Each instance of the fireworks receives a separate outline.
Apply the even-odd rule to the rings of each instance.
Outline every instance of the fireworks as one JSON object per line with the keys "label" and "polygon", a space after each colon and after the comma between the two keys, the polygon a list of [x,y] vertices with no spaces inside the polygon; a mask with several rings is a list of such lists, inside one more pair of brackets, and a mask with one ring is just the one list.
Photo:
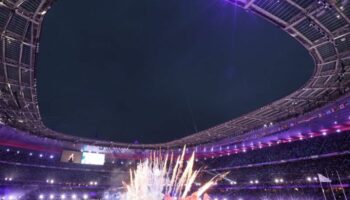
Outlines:
{"label": "fireworks", "polygon": [[193,153],[189,160],[185,161],[185,147],[179,157],[174,157],[173,154],[167,154],[163,156],[160,152],[154,152],[149,158],[137,165],[136,170],[130,170],[130,183],[128,184],[124,183],[126,191],[121,196],[121,200],[196,200],[203,195],[203,199],[209,199],[205,192],[207,190],[211,187],[219,180],[225,177],[227,173],[215,176],[209,181],[204,184],[194,192],[190,193],[195,181],[201,170],[194,170],[194,164],[195,154]]}

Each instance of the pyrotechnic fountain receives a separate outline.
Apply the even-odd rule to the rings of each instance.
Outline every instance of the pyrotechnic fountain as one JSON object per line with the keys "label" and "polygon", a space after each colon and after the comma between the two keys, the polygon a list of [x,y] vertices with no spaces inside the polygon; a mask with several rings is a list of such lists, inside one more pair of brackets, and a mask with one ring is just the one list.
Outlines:
{"label": "pyrotechnic fountain", "polygon": [[136,170],[130,170],[130,183],[128,184],[124,183],[126,191],[121,196],[121,200],[198,200],[201,196],[203,200],[209,199],[209,196],[204,193],[218,181],[225,177],[227,173],[214,176],[211,180],[205,183],[193,192],[193,186],[197,177],[202,169],[194,170],[195,153],[194,152],[186,162],[185,157],[185,148],[184,148],[181,155],[176,157],[172,154],[167,154],[163,155],[159,152],[155,152],[150,155],[148,159],[138,164]]}

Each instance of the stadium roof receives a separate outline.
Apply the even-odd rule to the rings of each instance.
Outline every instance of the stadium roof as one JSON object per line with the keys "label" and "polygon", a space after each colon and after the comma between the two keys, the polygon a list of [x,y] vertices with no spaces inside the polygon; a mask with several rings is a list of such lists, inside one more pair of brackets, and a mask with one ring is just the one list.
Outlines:
{"label": "stadium roof", "polygon": [[35,135],[79,143],[84,143],[105,146],[155,147],[168,147],[199,144],[219,140],[228,137],[239,140],[246,138],[248,131],[262,127],[267,124],[274,123],[295,117],[331,102],[347,93],[349,89],[350,73],[350,5],[349,1],[321,0],[229,0],[233,5],[241,7],[264,18],[282,29],[297,40],[309,51],[315,62],[315,69],[313,75],[305,85],[291,94],[281,99],[252,112],[227,122],[183,138],[165,143],[153,145],[129,144],[107,141],[99,141],[71,136],[51,130],[43,124],[38,107],[35,72],[36,68],[36,58],[39,51],[39,41],[42,19],[53,3],[53,0],[2,0],[0,4],[0,24],[1,36],[0,57],[1,61],[0,68],[0,112],[1,122],[8,125],[28,132]]}

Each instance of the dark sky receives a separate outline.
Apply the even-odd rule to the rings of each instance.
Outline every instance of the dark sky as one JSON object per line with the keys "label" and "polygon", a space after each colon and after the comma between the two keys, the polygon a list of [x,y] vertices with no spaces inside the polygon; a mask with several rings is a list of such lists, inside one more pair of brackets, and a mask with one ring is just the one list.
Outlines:
{"label": "dark sky", "polygon": [[38,89],[40,110],[45,124],[52,129],[77,136],[126,142],[155,143],[173,140],[210,127],[239,116],[287,95],[301,86],[311,76],[313,69],[313,62],[307,51],[295,40],[275,26],[239,8],[234,7],[223,0],[123,0],[59,0],[46,15],[42,33],[38,66]]}

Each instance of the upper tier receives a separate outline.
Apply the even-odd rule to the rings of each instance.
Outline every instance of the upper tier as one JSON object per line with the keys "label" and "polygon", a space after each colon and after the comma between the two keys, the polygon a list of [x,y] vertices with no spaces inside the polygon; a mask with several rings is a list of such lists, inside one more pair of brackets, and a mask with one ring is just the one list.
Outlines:
{"label": "upper tier", "polygon": [[299,116],[318,108],[339,98],[349,91],[350,71],[350,3],[342,1],[325,0],[321,1],[309,0],[229,0],[233,5],[238,6],[262,17],[280,27],[303,45],[314,59],[315,63],[315,69],[313,75],[305,85],[291,94],[281,99],[250,113],[211,128],[180,139],[160,144],[129,144],[107,141],[99,141],[71,136],[51,130],[43,124],[38,107],[35,75],[37,55],[39,51],[39,39],[43,17],[53,3],[53,0],[3,0],[0,4],[0,29],[2,33],[0,51],[0,119],[2,123],[39,136],[77,143],[91,144],[101,146],[130,147],[138,148],[173,147],[200,144],[216,141],[230,137],[231,140],[240,141],[250,137],[249,131]]}

